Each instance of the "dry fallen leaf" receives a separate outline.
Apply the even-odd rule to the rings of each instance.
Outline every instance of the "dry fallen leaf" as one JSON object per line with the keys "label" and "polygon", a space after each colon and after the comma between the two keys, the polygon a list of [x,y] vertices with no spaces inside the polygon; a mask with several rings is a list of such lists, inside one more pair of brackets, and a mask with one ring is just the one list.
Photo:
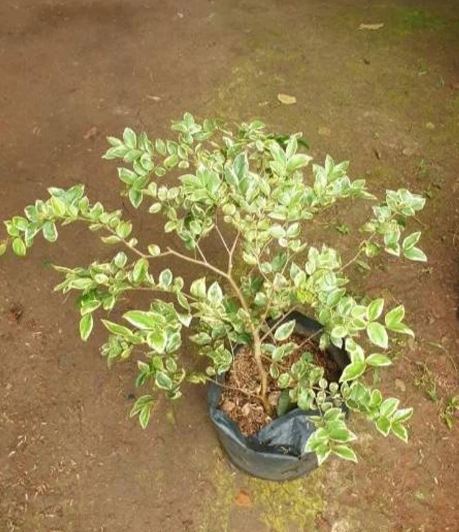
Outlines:
{"label": "dry fallen leaf", "polygon": [[98,132],[98,131],[96,126],[92,126],[84,135],[83,138],[86,140],[88,140],[96,136]]}
{"label": "dry fallen leaf", "polygon": [[159,102],[161,99],[161,97],[153,95],[146,95],[146,97],[147,99],[152,100],[156,102]]}
{"label": "dry fallen leaf", "polygon": [[290,95],[279,93],[277,96],[278,100],[283,104],[287,105],[291,105],[296,103],[296,97]]}
{"label": "dry fallen leaf", "polygon": [[242,489],[240,489],[236,496],[234,500],[236,505],[242,507],[251,507],[252,505],[252,501],[249,494],[246,490]]}
{"label": "dry fallen leaf", "polygon": [[376,30],[381,29],[384,25],[383,23],[367,24],[363,23],[359,25],[359,30]]}

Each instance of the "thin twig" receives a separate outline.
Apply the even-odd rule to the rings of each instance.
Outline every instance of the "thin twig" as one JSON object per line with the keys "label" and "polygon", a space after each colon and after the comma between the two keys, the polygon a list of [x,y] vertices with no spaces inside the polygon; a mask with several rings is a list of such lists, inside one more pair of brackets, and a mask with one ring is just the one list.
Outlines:
{"label": "thin twig", "polygon": [[216,230],[216,231],[220,238],[228,254],[230,254],[230,250],[216,222],[214,226]]}
{"label": "thin twig", "polygon": [[233,260],[234,254],[240,235],[240,231],[238,231],[232,245],[230,250],[229,251],[228,270],[228,274],[232,274],[231,273],[233,266]]}

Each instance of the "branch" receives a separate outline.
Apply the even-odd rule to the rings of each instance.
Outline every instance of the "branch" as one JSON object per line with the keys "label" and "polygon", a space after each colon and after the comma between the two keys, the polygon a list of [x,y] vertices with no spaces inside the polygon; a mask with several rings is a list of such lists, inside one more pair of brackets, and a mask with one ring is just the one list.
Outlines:
{"label": "branch", "polygon": [[227,279],[230,279],[227,273],[217,268],[208,262],[203,260],[196,259],[192,257],[183,254],[177,251],[167,247],[167,253],[182,259],[188,262],[202,266]]}
{"label": "branch", "polygon": [[233,261],[234,253],[240,236],[240,232],[238,229],[238,231],[229,252],[228,270],[228,274],[230,274],[232,270],[233,266]]}
{"label": "branch", "polygon": [[217,224],[216,222],[214,226],[225,248],[229,255],[230,255],[230,250]]}
{"label": "branch", "polygon": [[373,238],[375,237],[376,233],[373,233],[369,238],[364,240],[361,242],[359,251],[357,252],[355,256],[342,266],[339,270],[341,272],[355,262],[361,255],[364,251],[364,245],[372,241]]}

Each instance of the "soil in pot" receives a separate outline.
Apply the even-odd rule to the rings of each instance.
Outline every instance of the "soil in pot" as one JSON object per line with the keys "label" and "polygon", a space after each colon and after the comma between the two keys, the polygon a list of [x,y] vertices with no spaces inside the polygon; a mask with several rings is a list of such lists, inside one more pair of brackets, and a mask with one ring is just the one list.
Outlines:
{"label": "soil in pot", "polygon": [[[253,352],[249,346],[243,346],[234,358],[233,364],[228,372],[223,386],[219,408],[232,420],[237,424],[244,436],[250,436],[256,433],[274,419],[264,409],[261,401],[257,396],[261,387]],[[306,343],[303,336],[294,333],[291,340],[302,346],[282,361],[282,370],[287,371],[302,355],[306,351],[312,354],[316,364],[324,368],[324,377],[330,382],[338,382],[341,372],[336,362],[325,352],[320,350],[314,339],[309,339]],[[277,385],[276,381],[268,376],[268,398],[275,412],[281,391]],[[269,360],[265,358],[264,363],[266,370],[269,376]]]}

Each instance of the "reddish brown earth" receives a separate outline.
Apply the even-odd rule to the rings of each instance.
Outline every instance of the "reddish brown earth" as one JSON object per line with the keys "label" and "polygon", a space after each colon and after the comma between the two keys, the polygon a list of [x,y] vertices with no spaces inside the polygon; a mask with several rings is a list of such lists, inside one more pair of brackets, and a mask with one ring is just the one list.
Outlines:
{"label": "reddish brown earth", "polygon": [[[87,345],[79,342],[73,305],[51,292],[59,277],[48,266],[50,262],[66,265],[84,264],[113,254],[82,227],[68,228],[55,246],[38,243],[26,261],[4,256],[0,262],[0,530],[88,532],[312,530],[377,532],[382,531],[456,531],[459,518],[457,495],[458,423],[450,431],[439,417],[447,398],[458,393],[458,156],[458,5],[454,0],[386,1],[224,0],[220,1],[4,0],[0,5],[0,180],[1,218],[10,217],[53,185],[66,186],[83,181],[90,196],[113,208],[121,206],[113,165],[100,160],[106,134],[118,134],[126,124],[162,136],[170,119],[187,110],[201,116],[217,114],[233,120],[260,117],[277,131],[303,130],[317,159],[330,152],[336,159],[350,158],[353,176],[364,175],[377,192],[403,185],[428,194],[430,200],[421,216],[422,244],[430,259],[426,267],[390,259],[380,263],[370,275],[355,274],[358,288],[407,305],[408,321],[418,333],[417,342],[399,348],[399,364],[381,374],[383,390],[396,390],[402,401],[415,407],[410,444],[379,438],[371,428],[354,419],[353,428],[364,432],[357,446],[359,465],[330,462],[309,478],[282,486],[252,481],[230,469],[220,452],[206,413],[205,390],[192,387],[174,410],[164,405],[146,432],[127,416],[133,401],[135,366],[129,363],[107,370],[97,351],[105,336],[99,327]],[[333,226],[362,219],[353,207],[332,212],[326,238],[347,252],[346,238],[357,240],[356,231],[344,237]],[[126,207],[142,238],[159,231]],[[278,92],[296,96],[297,103],[288,107],[277,102]],[[385,25],[378,30],[358,30],[360,23]],[[309,243],[317,242],[319,233],[304,228]],[[435,381],[437,401],[426,396]],[[428,368],[421,380],[419,362]],[[170,266],[190,277],[178,264]]]}

